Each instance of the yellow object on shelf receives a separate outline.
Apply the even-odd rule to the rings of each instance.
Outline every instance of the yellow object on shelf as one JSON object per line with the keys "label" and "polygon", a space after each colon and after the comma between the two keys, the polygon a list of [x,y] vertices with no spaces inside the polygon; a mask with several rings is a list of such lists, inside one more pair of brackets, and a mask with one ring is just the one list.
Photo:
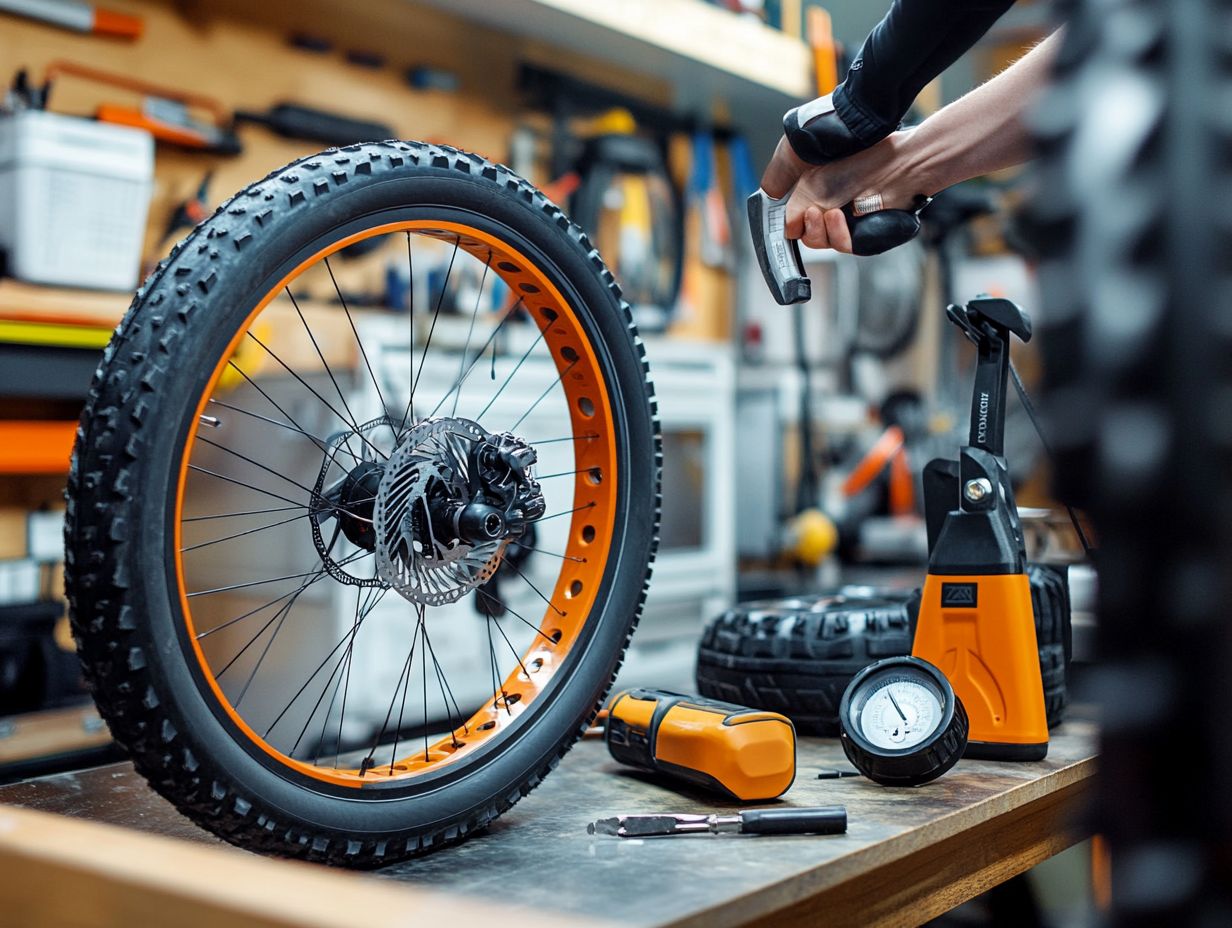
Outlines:
{"label": "yellow object on shelf", "polygon": [[113,329],[108,328],[67,324],[16,321],[0,319],[0,343],[87,349],[100,349],[106,346],[111,337]]}
{"label": "yellow object on shelf", "polygon": [[810,566],[817,566],[836,549],[838,541],[838,531],[833,521],[818,509],[808,509],[794,517],[788,524],[786,549],[789,554],[801,563]]}

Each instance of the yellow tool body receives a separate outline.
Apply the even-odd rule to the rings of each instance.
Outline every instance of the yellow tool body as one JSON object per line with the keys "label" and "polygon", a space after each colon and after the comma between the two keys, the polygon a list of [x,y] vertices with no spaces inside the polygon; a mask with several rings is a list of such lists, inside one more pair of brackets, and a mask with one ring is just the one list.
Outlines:
{"label": "yellow tool body", "polygon": [[785,792],[795,779],[795,728],[786,716],[713,700],[654,689],[634,689],[617,694],[610,706],[606,730],[607,745],[614,759],[629,766],[675,778],[745,801],[773,799]]}

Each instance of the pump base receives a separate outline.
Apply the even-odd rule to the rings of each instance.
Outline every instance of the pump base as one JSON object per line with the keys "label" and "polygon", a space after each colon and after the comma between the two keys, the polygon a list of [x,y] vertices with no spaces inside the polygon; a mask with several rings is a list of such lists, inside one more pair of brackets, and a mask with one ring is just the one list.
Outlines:
{"label": "pump base", "polygon": [[964,758],[973,759],[1022,762],[1042,760],[1046,758],[1049,746],[1047,741],[1036,744],[1019,744],[969,741],[963,755]]}

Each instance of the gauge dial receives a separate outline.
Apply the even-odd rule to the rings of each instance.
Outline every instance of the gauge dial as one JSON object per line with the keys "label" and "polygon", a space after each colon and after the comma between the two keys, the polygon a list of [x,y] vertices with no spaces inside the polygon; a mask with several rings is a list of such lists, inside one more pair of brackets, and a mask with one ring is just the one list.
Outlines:
{"label": "gauge dial", "polygon": [[920,785],[941,775],[960,758],[966,746],[968,725],[966,714],[944,674],[928,662],[914,657],[895,657],[876,662],[855,675],[844,693],[840,707],[841,742],[847,756],[864,775],[886,785]]}
{"label": "gauge dial", "polygon": [[865,737],[876,746],[888,749],[903,749],[916,746],[935,730],[941,719],[943,707],[934,689],[914,680],[904,679],[890,679],[867,698],[860,713],[860,727]]}

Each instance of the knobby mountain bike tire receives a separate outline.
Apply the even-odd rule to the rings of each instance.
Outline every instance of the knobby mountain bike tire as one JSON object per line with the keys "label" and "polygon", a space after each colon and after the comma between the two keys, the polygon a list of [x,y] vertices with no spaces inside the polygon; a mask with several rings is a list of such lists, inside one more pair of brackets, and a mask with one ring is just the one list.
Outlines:
{"label": "knobby mountain bike tire", "polygon": [[[802,733],[837,736],[840,699],[854,675],[878,659],[910,654],[921,592],[850,586],[818,596],[742,603],[722,613],[706,626],[699,644],[696,668],[696,683],[702,695],[787,715]],[[1048,727],[1062,723],[1069,700],[1067,676],[1072,651],[1070,601],[1065,569],[1032,563],[1028,569]]]}
{"label": "knobby mountain bike tire", "polygon": [[[143,284],[105,352],[80,420],[68,489],[66,584],[81,660],[101,713],[141,774],[185,815],[231,843],[265,852],[357,867],[377,866],[456,842],[490,822],[541,781],[592,721],[614,678],[643,604],[658,534],[661,445],[645,353],[617,284],[581,230],[537,190],[503,166],[445,146],[387,141],[332,150],[294,162],[231,198],[172,251]],[[361,311],[340,251],[376,237],[388,268],[406,268],[411,304],[405,314]],[[503,565],[504,549],[530,538],[528,558]]]}

